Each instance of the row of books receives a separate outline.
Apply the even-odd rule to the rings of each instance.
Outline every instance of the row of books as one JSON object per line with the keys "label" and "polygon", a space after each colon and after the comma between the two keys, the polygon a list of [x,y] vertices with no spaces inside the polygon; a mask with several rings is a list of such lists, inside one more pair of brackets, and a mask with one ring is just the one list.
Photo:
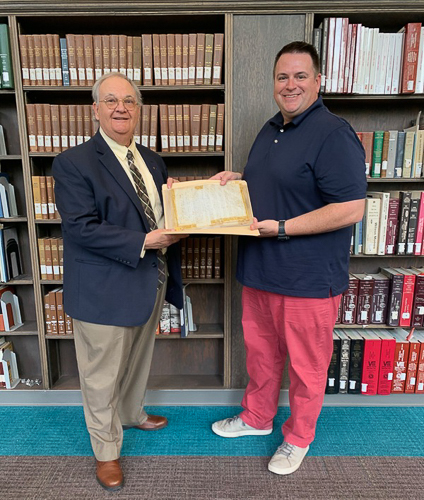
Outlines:
{"label": "row of books", "polygon": [[23,274],[23,270],[18,235],[16,227],[10,226],[5,227],[0,223],[0,282],[5,283]]}
{"label": "row of books", "polygon": [[35,219],[41,220],[44,219],[59,219],[60,217],[55,203],[54,182],[53,176],[32,176],[32,185]]}
{"label": "row of books", "polygon": [[424,130],[416,130],[400,131],[394,130],[388,131],[358,132],[357,134],[361,141],[366,154],[366,173],[367,177],[376,178],[421,178],[422,174],[422,169],[424,149]]}
{"label": "row of books", "polygon": [[16,387],[20,381],[16,358],[16,355],[13,350],[13,345],[11,341],[6,341],[5,337],[0,337],[0,388],[12,389]]}
{"label": "row of books", "polygon": [[424,268],[381,268],[378,274],[350,273],[348,289],[343,293],[338,315],[337,323],[348,325],[370,325],[368,324],[408,327],[424,327]]}
{"label": "row of books", "polygon": [[59,280],[63,278],[63,237],[45,237],[43,238],[38,238],[38,246],[40,270],[41,279],[48,280]]}
{"label": "row of books", "polygon": [[364,219],[353,226],[351,248],[351,255],[424,255],[423,239],[424,235],[424,191],[396,191],[386,192],[368,191],[365,203]]}
{"label": "row of books", "polygon": [[181,240],[181,270],[183,279],[220,279],[222,275],[221,257],[222,237],[191,237]]}
{"label": "row of books", "polygon": [[[134,141],[154,151],[158,150],[158,133],[161,138],[161,152],[190,152],[223,151],[224,116],[225,104],[171,105],[164,104],[156,105],[145,105],[141,106],[140,120],[137,124],[134,134]],[[26,105],[27,128],[30,152],[61,152],[89,140],[96,132],[98,128],[98,123],[94,118],[92,105],[54,105],[38,103]],[[160,131],[159,128],[159,110],[160,112]]]}
{"label": "row of books", "polygon": [[[161,148],[162,152],[190,152],[223,151],[224,118],[224,114],[225,104],[212,105],[212,104],[173,105],[159,104],[160,120],[160,126]],[[148,123],[149,117],[148,109],[145,114],[143,105],[142,116],[141,143],[147,147],[147,140],[151,148],[152,136],[148,139],[147,134],[150,128]]]}
{"label": "row of books", "polygon": [[330,17],[323,20],[319,27],[314,29],[314,44],[321,58],[321,92],[330,93],[385,94],[424,93],[424,30],[421,23],[408,23],[397,33],[382,33],[379,28],[369,28],[359,23],[349,23],[349,18],[340,18]]}
{"label": "row of books", "polygon": [[220,85],[222,81],[222,70],[224,35],[220,34],[191,33],[187,34],[144,34],[140,36],[113,35],[67,34],[62,39],[56,34],[19,35],[19,40],[23,85],[78,86],[92,86],[99,77],[110,72],[119,72],[125,74],[138,85]]}
{"label": "row of books", "polygon": [[9,29],[7,24],[0,24],[0,89],[13,89],[14,87],[13,67],[11,55],[9,35]]}
{"label": "row of books", "polygon": [[159,323],[156,330],[157,335],[161,334],[162,335],[179,334],[182,338],[187,337],[189,333],[197,331],[197,325],[194,324],[193,319],[192,303],[190,297],[184,292],[184,304],[183,309],[180,310],[171,304],[165,301],[163,307]]}
{"label": "row of books", "polygon": [[22,326],[23,325],[20,308],[19,299],[13,286],[3,285],[0,288],[0,331],[13,331]]}
{"label": "row of books", "polygon": [[71,317],[65,313],[63,306],[63,288],[59,287],[50,291],[44,295],[45,320],[46,334],[49,335],[73,335],[73,322]]}
{"label": "row of books", "polygon": [[424,332],[417,332],[412,334],[400,328],[392,330],[352,329],[336,329],[333,333],[333,353],[329,367],[326,390],[326,394],[346,393],[372,395],[383,395],[407,393],[424,393]]}

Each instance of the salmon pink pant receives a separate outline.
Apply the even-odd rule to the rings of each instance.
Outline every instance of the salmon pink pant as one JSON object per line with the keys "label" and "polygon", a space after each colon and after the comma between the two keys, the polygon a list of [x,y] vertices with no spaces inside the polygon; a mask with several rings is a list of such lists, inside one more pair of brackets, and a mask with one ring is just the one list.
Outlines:
{"label": "salmon pink pant", "polygon": [[322,407],[327,379],[327,373],[333,350],[332,332],[335,324],[341,295],[327,298],[307,298],[287,296],[244,287],[242,295],[243,314],[242,318],[246,355],[247,369],[250,379],[242,401],[243,412],[239,415],[246,424],[259,429],[271,429],[277,411],[283,371],[287,354],[289,355],[289,375],[290,379],[289,398],[291,415],[283,425],[282,430],[284,438],[288,443],[301,447],[306,447],[314,440],[316,424]]}

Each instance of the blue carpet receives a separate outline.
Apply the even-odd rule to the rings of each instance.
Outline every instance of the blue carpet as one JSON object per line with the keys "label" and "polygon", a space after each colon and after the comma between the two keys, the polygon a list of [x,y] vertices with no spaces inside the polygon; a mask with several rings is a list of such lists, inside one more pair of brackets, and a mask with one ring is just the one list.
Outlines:
{"label": "blue carpet", "polygon": [[[324,407],[318,422],[316,438],[310,449],[309,456],[411,456],[424,457],[424,407]],[[145,409],[150,413],[164,415],[169,419],[169,427],[157,432],[143,432],[133,429],[125,431],[122,456],[271,456],[282,440],[281,425],[289,413],[288,408],[280,408],[274,423],[274,432],[268,436],[227,439],[216,436],[210,428],[214,421],[240,413],[240,407],[186,407],[149,407]],[[84,420],[82,407],[0,407],[0,456],[91,456],[92,452]]]}

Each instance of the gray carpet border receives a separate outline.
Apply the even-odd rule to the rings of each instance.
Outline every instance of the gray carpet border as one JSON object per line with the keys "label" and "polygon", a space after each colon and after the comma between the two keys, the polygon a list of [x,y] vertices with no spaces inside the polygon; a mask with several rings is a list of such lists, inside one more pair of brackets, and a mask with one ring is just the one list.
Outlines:
{"label": "gray carpet border", "polygon": [[0,460],[2,476],[1,485],[2,497],[9,500],[64,500],[95,499],[202,500],[295,500],[299,499],[318,500],[349,500],[353,499],[418,500],[424,498],[424,457],[306,457],[300,469],[290,476],[278,476],[267,471],[268,457],[173,457],[154,456],[144,457],[123,457],[121,461],[125,476],[125,487],[118,492],[108,493],[96,483],[94,459],[90,457],[7,457],[1,456]]}

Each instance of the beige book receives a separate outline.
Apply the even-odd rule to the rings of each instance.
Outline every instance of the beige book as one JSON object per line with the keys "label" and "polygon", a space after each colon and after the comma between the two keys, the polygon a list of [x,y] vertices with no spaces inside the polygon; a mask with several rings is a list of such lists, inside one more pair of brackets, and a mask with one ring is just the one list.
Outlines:
{"label": "beige book", "polygon": [[127,36],[122,34],[118,36],[118,66],[119,72],[125,75],[127,74]]}
{"label": "beige book", "polygon": [[176,142],[177,152],[183,152],[184,150],[184,139],[183,116],[183,106],[181,105],[176,105],[175,108],[176,130]]}
{"label": "beige book", "polygon": [[169,135],[168,112],[168,105],[164,104],[159,104],[160,124],[161,146],[161,152],[169,152]]}
{"label": "beige book", "polygon": [[52,140],[52,152],[61,152],[60,123],[60,118],[59,105],[51,105],[50,108],[51,118]]}
{"label": "beige book", "polygon": [[134,36],[133,39],[133,80],[136,85],[142,85],[142,68],[144,63],[142,61],[142,36]]}
{"label": "beige book", "polygon": [[63,238],[61,237],[59,238],[58,239],[58,244],[59,260],[59,264],[60,276],[63,277]]}
{"label": "beige book", "polygon": [[205,33],[197,33],[197,38],[196,61],[196,74],[195,83],[198,85],[202,85],[204,82],[204,73],[205,51]]}
{"label": "beige book", "polygon": [[157,141],[158,119],[158,105],[151,105],[150,126],[149,148],[153,151],[157,151]]}
{"label": "beige book", "polygon": [[216,132],[215,147],[215,151],[222,151],[223,149],[223,145],[224,123],[224,115],[225,105],[223,104],[218,104],[217,107],[217,117]]}
{"label": "beige book", "polygon": [[75,45],[76,59],[78,78],[78,86],[87,86],[87,80],[85,67],[84,44],[84,35],[76,34],[75,37]]}
{"label": "beige book", "polygon": [[52,134],[51,115],[50,104],[42,104],[43,113],[44,135],[44,146],[46,152],[52,152],[53,148],[52,147]]}
{"label": "beige book", "polygon": [[111,69],[110,56],[110,36],[108,35],[102,35],[102,50],[103,58],[102,56],[103,70],[103,74],[107,74],[110,73]]}
{"label": "beige book", "polygon": [[54,196],[53,177],[51,176],[46,176],[46,181],[47,201],[48,215],[48,219],[55,219],[55,203]]}
{"label": "beige book", "polygon": [[[423,163],[424,143],[424,130],[416,130],[416,136],[414,152],[413,169],[413,173],[412,177],[417,178],[421,178],[423,170],[422,167]],[[424,39],[423,41],[422,43],[424,43]]]}
{"label": "beige book", "polygon": [[258,236],[260,232],[249,230],[253,220],[253,216],[247,184],[245,181],[230,181],[224,186],[220,186],[220,181],[214,180],[195,180],[186,182],[174,183],[169,190],[165,184],[162,190],[166,228],[175,232],[194,234],[240,234]]}
{"label": "beige book", "polygon": [[37,85],[36,78],[35,52],[34,47],[34,35],[27,35],[28,53],[29,75],[30,73],[30,85]]}
{"label": "beige book", "polygon": [[214,34],[205,34],[205,46],[204,69],[204,79],[203,83],[206,85],[210,85],[212,82],[212,74],[213,54]]}
{"label": "beige book", "polygon": [[26,109],[27,129],[29,144],[29,148],[30,152],[38,152],[37,135],[37,130],[36,113],[34,104],[26,104]]}
{"label": "beige book", "polygon": [[58,328],[57,326],[58,334],[60,335],[64,335],[66,334],[65,323],[65,315],[63,303],[63,289],[56,291],[56,302],[57,316],[57,320]]}
{"label": "beige book", "polygon": [[83,105],[77,105],[75,106],[76,114],[76,144],[79,145],[83,143],[84,141],[84,135],[83,114]]}
{"label": "beige book", "polygon": [[214,45],[213,60],[213,64],[212,85],[220,85],[222,82],[222,67],[224,44],[224,34],[216,33],[214,36]]}
{"label": "beige book", "polygon": [[[44,315],[45,321],[46,335],[51,335],[52,333],[51,329],[50,310],[50,306],[49,293],[46,293],[43,298],[44,306]],[[44,266],[45,268],[45,263]],[[46,278],[41,278],[44,279]]]}
{"label": "beige book", "polygon": [[50,75],[48,51],[48,44],[47,35],[42,34],[44,35],[40,35],[41,45],[42,66],[43,76],[43,85],[50,86]]}
{"label": "beige book", "polygon": [[35,219],[40,220],[38,219],[42,219],[41,200],[40,178],[40,176],[32,176],[32,187],[33,199],[34,207]]}
{"label": "beige book", "polygon": [[44,142],[44,121],[43,119],[44,115],[43,108],[43,104],[37,103],[35,105],[36,124],[37,128],[37,144],[38,152],[43,152],[45,151]]}
{"label": "beige book", "polygon": [[182,34],[175,34],[175,84],[178,85],[182,85]]}
{"label": "beige book", "polygon": [[69,134],[69,147],[71,148],[77,145],[76,141],[77,139],[76,135],[77,133],[76,118],[77,113],[76,110],[76,105],[68,105],[68,112]]}
{"label": "beige book", "polygon": [[60,104],[59,107],[60,124],[61,136],[61,146],[62,152],[69,148],[69,123],[68,116],[69,112],[68,105],[64,105]]}
{"label": "beige book", "polygon": [[161,66],[160,43],[160,39],[158,34],[153,34],[152,37],[153,63],[154,77],[154,81],[155,85],[162,85],[161,76]]}
{"label": "beige book", "polygon": [[75,41],[75,34],[66,34],[66,38],[68,57],[68,61],[70,80],[70,86],[78,86],[78,78],[77,61],[77,57]]}
{"label": "beige book", "polygon": [[47,191],[46,178],[45,176],[41,176],[39,177],[40,187],[41,205],[41,209],[42,219],[48,219],[48,210]]}
{"label": "beige book", "polygon": [[110,72],[119,72],[119,35],[115,35],[113,34],[109,36],[110,42]]}
{"label": "beige book", "polygon": [[57,86],[59,83],[56,78],[56,70],[54,50],[54,39],[53,34],[48,34],[46,35],[47,39],[48,59],[49,65],[49,73],[50,85],[53,86]]}
{"label": "beige book", "polygon": [[141,144],[145,147],[149,148],[150,121],[150,113],[151,115],[150,105],[143,104],[141,110]]}
{"label": "beige book", "polygon": [[190,105],[188,104],[184,104],[183,107],[183,122],[184,144],[184,152],[190,152],[191,150],[191,138],[190,117]]}
{"label": "beige book", "polygon": [[94,76],[95,80],[101,77],[103,73],[103,58],[102,39],[102,35],[93,35],[93,52],[94,72]]}
{"label": "beige book", "polygon": [[59,260],[58,239],[56,238],[51,238],[51,243],[52,263],[53,275],[53,279],[58,280],[61,278],[60,273]]}
{"label": "beige book", "polygon": [[143,34],[141,38],[142,40],[143,67],[143,85],[153,85],[153,62],[152,35],[148,34]]}
{"label": "beige book", "polygon": [[208,151],[213,152],[215,149],[216,126],[217,116],[217,105],[210,105],[209,125],[208,140]]}
{"label": "beige book", "polygon": [[92,106],[90,105],[83,105],[83,128],[84,142],[86,142],[91,139],[92,131],[91,114],[92,110]]}
{"label": "beige book", "polygon": [[21,64],[22,76],[22,82],[23,86],[30,86],[30,73],[29,69],[28,48],[28,36],[20,34],[19,37],[20,60]]}
{"label": "beige book", "polygon": [[189,42],[188,59],[188,85],[194,85],[196,80],[196,65],[197,43],[197,34],[189,34],[189,39],[188,44]]}
{"label": "beige book", "polygon": [[169,141],[169,151],[172,152],[177,152],[176,133],[176,106],[174,105],[168,105],[168,119]]}
{"label": "beige book", "polygon": [[62,67],[61,58],[60,39],[58,34],[53,34],[53,44],[54,58],[56,81],[58,86],[62,86]]}
{"label": "beige book", "polygon": [[160,57],[161,79],[161,85],[168,85],[168,69],[167,46],[167,34],[160,34],[159,37]]}
{"label": "beige book", "polygon": [[188,68],[189,62],[189,35],[187,34],[183,34],[182,37],[182,82],[183,86],[188,84],[189,66]]}
{"label": "beige book", "polygon": [[74,333],[73,330],[73,322],[72,318],[68,315],[67,315],[65,311],[65,327],[66,333],[67,335],[71,335]]}
{"label": "beige book", "polygon": [[94,67],[95,67],[94,63],[93,40],[93,36],[90,34],[83,35],[84,59],[86,83],[87,86],[92,86],[95,80]]}
{"label": "beige book", "polygon": [[47,279],[46,267],[45,252],[45,243],[44,238],[38,238],[38,243],[39,259],[40,271],[41,279]]}
{"label": "beige book", "polygon": [[407,131],[405,137],[404,155],[403,159],[402,178],[411,178],[412,166],[413,156],[415,137],[415,131]]}
{"label": "beige book", "polygon": [[200,152],[200,133],[201,111],[201,105],[190,105],[190,119],[191,141],[191,152]]}
{"label": "beige book", "polygon": [[34,47],[35,73],[36,81],[36,85],[43,85],[43,67],[42,52],[41,39],[41,35],[37,34],[33,35]]}
{"label": "beige book", "polygon": [[175,34],[167,34],[167,56],[168,78],[168,85],[176,85],[175,66]]}
{"label": "beige book", "polygon": [[365,209],[363,221],[363,253],[366,255],[377,255],[378,249],[379,224],[380,216],[381,200],[377,198],[366,198],[365,203]]}
{"label": "beige book", "polygon": [[210,105],[208,104],[201,104],[201,120],[200,143],[200,151],[206,152],[208,149],[209,123]]}
{"label": "beige book", "polygon": [[127,72],[127,76],[130,80],[134,81],[133,57],[133,37],[131,36],[127,36],[127,69],[126,67]]}

